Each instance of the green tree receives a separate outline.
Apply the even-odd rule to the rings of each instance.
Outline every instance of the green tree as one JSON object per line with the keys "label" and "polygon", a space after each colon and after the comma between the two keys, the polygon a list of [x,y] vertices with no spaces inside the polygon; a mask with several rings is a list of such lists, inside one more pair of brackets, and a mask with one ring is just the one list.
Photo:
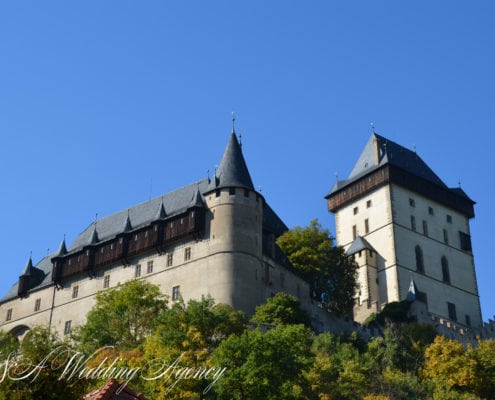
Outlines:
{"label": "green tree", "polygon": [[275,324],[273,325],[284,324],[303,324],[310,327],[310,320],[308,314],[300,307],[300,302],[296,297],[283,292],[279,292],[274,296],[268,299],[266,303],[261,305],[257,306],[254,314],[251,319],[251,322],[258,323]]}
{"label": "green tree", "polygon": [[[3,363],[0,369],[0,388],[0,398],[12,400],[31,400],[36,399],[59,400],[73,400],[80,399],[87,389],[87,382],[79,379],[60,379],[62,369],[66,364],[70,355],[74,354],[74,350],[69,343],[63,342],[54,334],[44,327],[36,327],[28,331],[18,348],[19,352],[15,358]],[[5,335],[0,335],[1,340],[5,345]],[[13,346],[11,340],[7,339],[8,346]]]}
{"label": "green tree", "polygon": [[310,351],[312,336],[311,331],[302,325],[280,325],[262,334],[260,329],[244,331],[241,335],[231,335],[221,343],[213,355],[212,362],[216,365],[221,365],[226,368],[225,374],[216,384],[214,388],[219,400],[226,399],[265,399],[269,400],[288,399],[307,399],[309,391],[308,383],[303,373],[312,363],[313,356]]}
{"label": "green tree", "polygon": [[277,243],[293,265],[311,285],[311,292],[313,297],[318,299],[327,309],[342,314],[348,314],[352,312],[354,301],[354,296],[358,287],[357,278],[357,265],[352,258],[346,256],[342,247],[335,246],[328,230],[321,227],[317,220],[313,220],[308,227],[296,227],[286,232],[278,238]]}
{"label": "green tree", "polygon": [[130,349],[136,347],[144,341],[145,337],[153,332],[159,317],[167,307],[167,301],[162,295],[158,286],[141,280],[132,280],[111,290],[103,291],[97,294],[96,304],[88,314],[86,324],[76,331],[75,337],[81,344],[83,350],[89,353],[103,346],[116,346],[122,349]]}
{"label": "green tree", "polygon": [[[162,314],[153,334],[147,338],[143,346],[144,350],[144,356],[150,366],[155,366],[170,365],[176,362],[181,367],[198,368],[210,366],[212,354],[222,340],[232,334],[240,334],[246,327],[246,320],[244,314],[225,304],[215,304],[211,297],[204,297],[200,300],[189,300],[187,305],[182,299],[176,302]],[[159,379],[147,381],[142,390],[152,398],[183,399],[193,399],[204,398],[203,391],[212,382],[207,379],[191,379],[182,379],[172,387],[173,379]],[[152,372],[148,372],[151,376],[155,376]],[[211,396],[213,392],[209,392],[208,396]]]}

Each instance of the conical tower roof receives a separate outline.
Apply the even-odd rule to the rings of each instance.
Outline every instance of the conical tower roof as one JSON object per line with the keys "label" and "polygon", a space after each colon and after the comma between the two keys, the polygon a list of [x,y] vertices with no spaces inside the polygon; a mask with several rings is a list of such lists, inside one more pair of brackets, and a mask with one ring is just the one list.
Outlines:
{"label": "conical tower roof", "polygon": [[228,143],[219,166],[216,172],[214,181],[212,180],[213,189],[228,187],[243,187],[249,189],[254,190],[254,186],[251,179],[239,142],[234,132],[232,132]]}
{"label": "conical tower roof", "polygon": [[33,275],[33,269],[32,258],[30,257],[25,267],[21,276],[29,276]]}

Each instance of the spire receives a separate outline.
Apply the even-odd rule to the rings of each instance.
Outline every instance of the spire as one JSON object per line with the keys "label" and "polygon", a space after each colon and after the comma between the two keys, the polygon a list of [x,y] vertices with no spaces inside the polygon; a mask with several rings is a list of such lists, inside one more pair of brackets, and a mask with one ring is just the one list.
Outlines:
{"label": "spire", "polygon": [[31,255],[27,263],[21,276],[31,276],[33,273],[33,267],[32,260]]}
{"label": "spire", "polygon": [[416,300],[416,293],[417,291],[416,286],[412,278],[411,279],[407,295],[406,300],[412,302]]}
{"label": "spire", "polygon": [[163,198],[162,196],[161,201],[159,207],[159,208],[155,217],[155,221],[156,220],[164,219],[166,216],[165,208],[164,205]]}
{"label": "spire", "polygon": [[192,197],[190,205],[190,207],[203,207],[204,205],[203,199],[199,190],[199,184],[195,192]]}
{"label": "spire", "polygon": [[90,245],[95,244],[99,241],[98,236],[96,229],[96,224],[95,222],[94,227],[92,233],[90,237],[89,243]]}
{"label": "spire", "polygon": [[254,187],[237,138],[235,132],[232,132],[221,161],[215,176],[216,179],[212,181],[216,186],[212,188],[231,187],[242,187],[254,190]]}
{"label": "spire", "polygon": [[126,218],[124,222],[123,232],[128,232],[132,230],[132,227],[130,219],[129,210],[128,211]]}
{"label": "spire", "polygon": [[64,256],[66,253],[67,255],[67,250],[65,240],[65,236],[64,239],[62,241],[56,254],[57,257]]}

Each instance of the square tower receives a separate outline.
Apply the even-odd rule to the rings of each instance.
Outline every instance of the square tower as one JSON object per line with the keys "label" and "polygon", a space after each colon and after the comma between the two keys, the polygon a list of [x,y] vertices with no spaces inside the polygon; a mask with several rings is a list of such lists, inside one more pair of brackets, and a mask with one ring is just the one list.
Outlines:
{"label": "square tower", "polygon": [[412,280],[416,288],[415,295],[416,300],[425,303],[430,315],[480,330],[482,326],[482,319],[470,235],[469,220],[474,217],[474,203],[461,188],[449,188],[416,153],[377,134],[373,133],[348,178],[337,182],[326,197],[329,211],[335,214],[337,243],[345,247],[350,256],[360,256],[354,250],[361,247],[365,237],[366,248],[375,256],[372,263],[359,259],[360,270],[359,279],[362,290],[356,294],[355,320],[361,322],[373,312],[379,311],[389,302],[405,300]]}

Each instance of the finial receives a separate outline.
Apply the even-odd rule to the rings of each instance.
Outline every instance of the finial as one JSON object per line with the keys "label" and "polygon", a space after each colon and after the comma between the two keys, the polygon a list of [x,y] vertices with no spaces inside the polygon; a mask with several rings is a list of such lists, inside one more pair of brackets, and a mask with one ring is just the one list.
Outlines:
{"label": "finial", "polygon": [[30,252],[30,259],[32,259],[32,249]]}
{"label": "finial", "polygon": [[413,148],[415,155],[417,151],[416,149],[416,145],[414,144],[413,144]]}
{"label": "finial", "polygon": [[371,129],[373,134],[375,133],[375,127],[373,122],[371,122],[370,125],[371,125]]}
{"label": "finial", "polygon": [[232,133],[235,133],[235,115],[233,111],[232,114]]}
{"label": "finial", "polygon": [[48,247],[47,249],[47,253],[46,253],[48,257],[50,249]]}
{"label": "finial", "polygon": [[338,181],[338,172],[335,172],[335,176],[337,183]]}
{"label": "finial", "polygon": [[458,187],[461,188],[461,180],[459,177],[458,183]]}
{"label": "finial", "polygon": [[242,149],[242,133],[243,132],[239,131],[239,145]]}
{"label": "finial", "polygon": [[95,214],[95,219],[94,224],[96,225],[98,217],[98,213]]}

